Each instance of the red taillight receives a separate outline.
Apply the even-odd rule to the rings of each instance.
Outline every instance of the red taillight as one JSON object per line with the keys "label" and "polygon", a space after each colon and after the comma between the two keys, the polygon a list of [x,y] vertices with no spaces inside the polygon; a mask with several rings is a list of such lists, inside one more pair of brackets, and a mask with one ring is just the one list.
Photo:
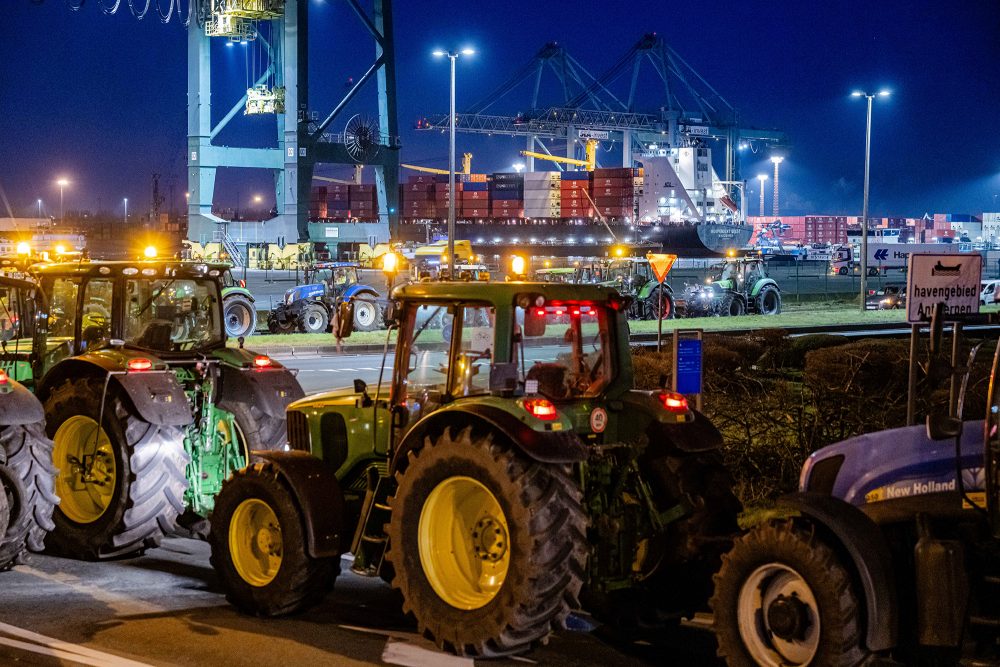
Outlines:
{"label": "red taillight", "polygon": [[151,369],[153,365],[150,359],[143,358],[135,358],[127,361],[127,369],[130,371],[146,371]]}
{"label": "red taillight", "polygon": [[531,399],[526,399],[523,403],[524,408],[535,417],[541,420],[550,421],[557,419],[558,415],[555,405],[547,399],[541,398],[535,398]]}
{"label": "red taillight", "polygon": [[688,411],[688,403],[686,398],[681,394],[670,392],[662,392],[657,396],[665,409],[671,412],[682,413]]}
{"label": "red taillight", "polygon": [[542,317],[546,315],[546,312],[544,308],[539,308],[536,313],[539,317]]}
{"label": "red taillight", "polygon": [[264,368],[272,366],[273,362],[268,356],[264,355],[259,355],[254,358],[254,363],[255,367],[260,368]]}
{"label": "red taillight", "polygon": [[6,371],[0,369],[0,386],[7,385],[9,381],[9,377]]}

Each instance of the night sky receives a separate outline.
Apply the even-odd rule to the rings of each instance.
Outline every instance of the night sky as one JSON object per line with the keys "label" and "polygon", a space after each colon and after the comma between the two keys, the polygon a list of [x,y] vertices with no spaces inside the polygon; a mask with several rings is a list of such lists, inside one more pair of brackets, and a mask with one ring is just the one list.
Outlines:
{"label": "night sky", "polygon": [[[418,117],[447,111],[447,65],[429,56],[433,48],[472,45],[479,53],[458,64],[459,109],[485,96],[548,42],[559,41],[594,75],[600,75],[646,32],[657,32],[740,112],[746,125],[784,129],[793,143],[781,168],[781,213],[860,213],[863,175],[865,102],[848,96],[853,88],[890,88],[892,97],[874,102],[871,207],[875,215],[921,215],[925,212],[976,212],[1000,209],[1000,4],[994,0],[906,0],[810,2],[603,2],[554,0],[548,3],[395,1],[399,111],[404,161],[447,167],[447,135],[411,130]],[[124,3],[116,16],[105,16],[95,0],[73,13],[62,0],[6,0],[0,19],[0,183],[17,215],[33,215],[41,197],[47,214],[58,215],[57,175],[71,179],[64,206],[121,213],[125,196],[133,213],[148,205],[151,172],[160,172],[165,196],[173,182],[176,206],[184,205],[186,129],[186,36],[177,20],[165,26],[153,14],[138,22]],[[338,0],[311,0],[312,105],[323,117],[345,91],[348,78],[362,75],[374,49],[353,15]],[[216,47],[215,116],[220,117],[243,92],[254,48]],[[472,150],[476,172],[510,169],[524,141],[459,135],[459,151]],[[232,170],[219,176],[216,203],[230,206],[260,193],[270,203],[274,194],[267,174]],[[243,118],[222,137],[266,145],[275,135],[273,118]],[[528,106],[527,85],[490,109],[511,114]],[[772,170],[765,151],[743,157],[743,177]],[[652,78],[643,78],[645,108],[661,106]],[[374,90],[350,111],[373,111]],[[548,78],[547,102],[558,102],[553,78]],[[757,189],[752,183],[749,210],[757,213]],[[347,177],[348,169],[327,168],[326,174]],[[346,115],[332,129],[341,132]]]}

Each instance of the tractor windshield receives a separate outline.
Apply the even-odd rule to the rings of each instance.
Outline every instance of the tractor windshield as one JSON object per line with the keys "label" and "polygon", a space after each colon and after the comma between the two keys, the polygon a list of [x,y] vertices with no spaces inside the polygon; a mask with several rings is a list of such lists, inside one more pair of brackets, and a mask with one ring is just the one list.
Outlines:
{"label": "tractor windshield", "polygon": [[160,279],[130,279],[125,282],[126,316],[124,339],[129,345],[162,353],[188,351],[211,348],[225,341],[220,310],[219,287],[213,279],[164,278]]}
{"label": "tractor windshield", "polygon": [[543,307],[530,307],[528,314],[521,308],[517,309],[518,322],[523,322],[523,348],[526,389],[535,381],[538,393],[554,400],[593,397],[601,394],[612,379],[613,371],[609,325],[606,308],[585,302],[549,303]]}

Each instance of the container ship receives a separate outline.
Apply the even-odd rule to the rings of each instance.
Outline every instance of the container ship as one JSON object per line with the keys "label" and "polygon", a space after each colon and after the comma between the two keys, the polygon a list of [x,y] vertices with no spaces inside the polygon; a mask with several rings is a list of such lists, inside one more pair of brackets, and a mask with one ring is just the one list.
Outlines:
{"label": "container ship", "polygon": [[[449,175],[420,173],[408,176],[400,186],[400,223],[395,240],[423,244],[445,238],[449,205],[454,195],[457,239],[468,240],[486,253],[532,248],[537,255],[566,256],[603,256],[614,243],[695,258],[722,256],[749,246],[753,227],[743,223],[736,205],[713,179],[708,148],[689,147],[642,158],[642,166],[629,168],[599,168],[589,171],[502,172],[489,174],[457,173],[454,193],[450,192]],[[378,217],[374,186],[345,184],[314,188],[310,211],[311,222],[363,221]],[[330,234],[323,232],[314,241],[329,241]],[[701,177],[704,187],[691,187]]]}

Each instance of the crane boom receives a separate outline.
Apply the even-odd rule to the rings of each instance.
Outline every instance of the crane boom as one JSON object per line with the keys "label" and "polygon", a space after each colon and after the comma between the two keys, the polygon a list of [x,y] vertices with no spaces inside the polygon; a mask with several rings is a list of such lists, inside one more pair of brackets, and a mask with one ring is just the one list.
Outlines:
{"label": "crane boom", "polygon": [[596,154],[597,140],[589,139],[585,145],[586,160],[582,160],[566,157],[557,156],[525,150],[520,152],[521,156],[529,157],[583,167],[588,171],[593,171],[596,167]]}
{"label": "crane boom", "polygon": [[[446,169],[440,169],[407,164],[400,164],[400,167],[420,172],[442,175],[447,175],[451,172]],[[455,173],[459,174],[466,175],[471,174],[471,167],[472,153],[465,152],[462,158],[462,170]]]}

